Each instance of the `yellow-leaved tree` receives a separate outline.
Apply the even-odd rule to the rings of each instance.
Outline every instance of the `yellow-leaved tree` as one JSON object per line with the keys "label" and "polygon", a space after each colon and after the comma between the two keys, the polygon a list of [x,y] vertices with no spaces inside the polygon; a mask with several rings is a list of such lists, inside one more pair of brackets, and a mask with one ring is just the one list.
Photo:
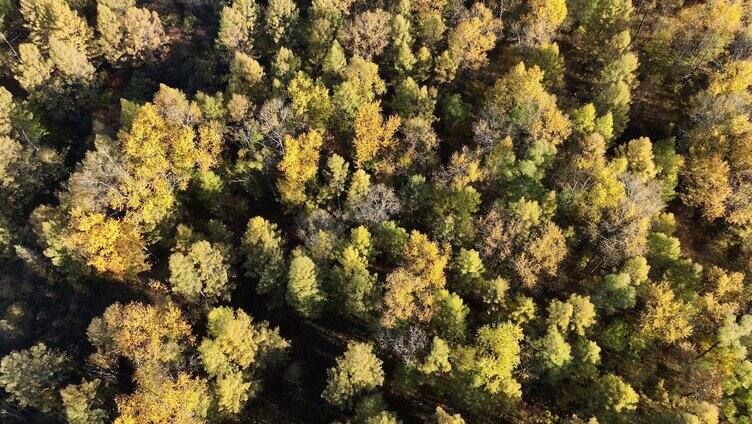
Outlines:
{"label": "yellow-leaved tree", "polygon": [[323,143],[323,136],[321,131],[313,130],[296,137],[286,135],[284,141],[284,155],[278,164],[278,168],[281,174],[277,181],[277,187],[282,200],[289,205],[303,205],[307,198],[305,191],[307,185],[317,174],[321,147]]}
{"label": "yellow-leaved tree", "polygon": [[97,273],[121,280],[132,279],[149,268],[146,249],[149,243],[159,239],[177,211],[176,193],[187,188],[189,182],[197,171],[207,171],[216,166],[222,147],[221,126],[215,122],[204,120],[196,105],[188,100],[182,92],[162,85],[153,103],[137,106],[132,114],[124,114],[123,122],[127,123],[118,133],[115,141],[101,134],[95,140],[95,150],[88,152],[68,181],[68,191],[61,195],[61,214],[44,221],[57,225],[48,225],[43,232],[48,256],[55,257],[66,256],[92,269]]}

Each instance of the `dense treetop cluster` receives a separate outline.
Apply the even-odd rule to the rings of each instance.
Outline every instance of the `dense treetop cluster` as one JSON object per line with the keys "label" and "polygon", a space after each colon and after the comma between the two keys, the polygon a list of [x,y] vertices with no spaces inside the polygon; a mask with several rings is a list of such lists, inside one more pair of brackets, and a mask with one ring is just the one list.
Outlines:
{"label": "dense treetop cluster", "polygon": [[394,424],[399,423],[752,423],[752,1],[741,0],[310,0],[0,0],[0,421],[79,424],[306,423]]}

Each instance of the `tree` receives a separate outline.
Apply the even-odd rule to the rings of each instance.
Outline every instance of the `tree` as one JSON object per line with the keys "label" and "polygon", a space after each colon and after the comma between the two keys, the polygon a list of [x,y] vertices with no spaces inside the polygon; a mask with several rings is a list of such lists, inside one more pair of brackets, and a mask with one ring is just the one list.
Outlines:
{"label": "tree", "polygon": [[465,422],[463,418],[458,414],[451,415],[451,414],[447,412],[438,405],[434,414],[434,419],[437,424],[464,424]]}
{"label": "tree", "polygon": [[477,334],[474,349],[473,362],[469,371],[472,376],[472,385],[481,389],[490,394],[495,394],[499,393],[513,399],[521,397],[521,387],[513,375],[515,369],[520,363],[520,342],[523,337],[522,329],[511,323],[504,323],[496,326],[484,326],[479,329]]}
{"label": "tree", "polygon": [[409,77],[399,82],[395,88],[394,100],[392,106],[399,114],[405,120],[419,116],[430,121],[434,119],[434,112],[436,101],[437,92],[434,88],[430,89],[426,86],[419,86],[412,77]]}
{"label": "tree", "polygon": [[281,290],[285,271],[284,242],[276,224],[272,223],[261,217],[254,217],[249,220],[243,240],[243,248],[246,257],[245,266],[247,275],[258,279],[256,290],[259,294],[265,294],[281,298]]}
{"label": "tree", "polygon": [[13,400],[23,407],[34,407],[48,414],[60,408],[60,400],[58,396],[59,386],[65,381],[66,375],[70,370],[69,360],[66,355],[55,350],[47,348],[45,344],[39,343],[26,350],[14,351],[2,358],[0,362],[0,384]]}
{"label": "tree", "polygon": [[72,424],[103,424],[108,421],[108,413],[103,407],[101,395],[102,382],[98,378],[90,381],[84,380],[79,384],[72,384],[65,387],[60,392],[68,422]]}
{"label": "tree", "polygon": [[733,35],[740,27],[742,15],[742,5],[737,2],[725,0],[716,0],[711,2],[698,4],[683,8],[671,19],[666,21],[657,28],[657,32],[645,50],[655,57],[650,60],[656,67],[655,72],[659,72],[672,82],[686,80],[702,73],[725,49],[733,39]]}
{"label": "tree", "polygon": [[277,167],[282,174],[277,182],[277,187],[284,202],[292,206],[304,204],[307,198],[305,191],[307,184],[317,175],[320,150],[323,143],[323,137],[321,132],[317,130],[312,130],[296,138],[286,135],[284,141],[284,154]]}
{"label": "tree", "polygon": [[572,306],[572,317],[570,323],[570,329],[580,336],[584,336],[587,329],[597,323],[595,307],[588,296],[581,296],[573,293],[566,302]]}
{"label": "tree", "polygon": [[347,347],[347,351],[336,360],[336,365],[328,370],[327,386],[322,394],[323,398],[334,405],[342,408],[353,403],[354,396],[376,389],[384,383],[384,373],[382,369],[382,362],[373,352],[373,346],[366,343],[350,342]]}
{"label": "tree", "polygon": [[333,102],[342,114],[343,122],[339,125],[344,128],[349,128],[360,110],[365,104],[373,102],[377,96],[383,94],[386,89],[385,82],[380,78],[378,65],[359,57],[355,56],[350,61],[341,71],[343,81],[334,87],[333,92]]}
{"label": "tree", "polygon": [[624,153],[628,163],[628,170],[642,179],[649,180],[656,177],[658,171],[654,160],[653,147],[649,138],[645,137],[629,141],[625,146]]}
{"label": "tree", "polygon": [[[572,132],[572,126],[568,118],[557,106],[556,97],[546,91],[543,84],[543,73],[536,65],[528,69],[524,63],[519,63],[507,74],[496,82],[489,94],[479,119],[474,125],[475,139],[482,149],[496,155],[506,150],[510,150],[517,169],[513,171],[504,170],[510,176],[504,176],[504,180],[539,181],[546,171],[557,148]],[[513,146],[505,147],[510,141]]]}
{"label": "tree", "polygon": [[231,415],[240,413],[247,400],[258,390],[257,371],[275,363],[289,346],[288,342],[279,335],[278,329],[270,329],[267,322],[253,323],[252,318],[240,309],[234,311],[228,307],[221,307],[210,310],[207,316],[208,336],[202,340],[198,350],[204,369],[213,381],[220,411]]}
{"label": "tree", "polygon": [[347,61],[344,50],[339,42],[335,39],[331,44],[331,46],[324,57],[323,57],[321,66],[324,73],[332,78],[340,74],[343,69],[347,66]]}
{"label": "tree", "polygon": [[273,47],[279,47],[284,44],[287,44],[288,40],[292,39],[291,31],[295,26],[299,13],[295,2],[288,0],[270,0],[264,11],[263,33],[269,37],[270,42]]}
{"label": "tree", "polygon": [[610,43],[610,48],[616,52],[617,56],[603,67],[596,83],[599,90],[593,101],[601,112],[611,112],[614,120],[614,132],[617,136],[622,133],[628,121],[631,98],[631,91],[635,83],[635,75],[638,65],[637,55],[628,50],[631,42],[628,30],[614,36]]}
{"label": "tree", "polygon": [[239,51],[243,53],[250,54],[253,50],[255,25],[258,18],[258,5],[252,0],[234,0],[230,5],[224,5],[220,13],[219,26],[219,30],[217,38],[217,43],[232,53]]}
{"label": "tree", "polygon": [[527,7],[528,9],[520,21],[521,30],[518,32],[521,34],[519,42],[523,44],[539,45],[551,42],[555,36],[559,27],[564,21],[567,16],[567,4],[563,1],[555,1],[549,2],[537,0],[529,3]]}
{"label": "tree", "polygon": [[737,225],[748,220],[752,208],[746,197],[747,183],[734,183],[752,168],[752,161],[746,147],[752,140],[752,122],[749,112],[739,106],[750,100],[748,88],[752,83],[751,73],[752,61],[731,62],[718,72],[711,74],[708,88],[697,94],[693,111],[697,121],[687,138],[689,153],[684,175],[687,185],[682,197],[684,201],[693,206],[700,208],[705,218],[710,221],[722,217],[731,225]]}
{"label": "tree", "polygon": [[448,343],[436,335],[432,341],[430,351],[424,360],[418,367],[419,371],[425,374],[442,373],[451,371],[452,367],[450,360],[451,349]]}
{"label": "tree", "polygon": [[94,82],[95,69],[91,61],[93,54],[93,33],[86,21],[70,8],[66,2],[55,0],[46,0],[40,1],[24,0],[20,5],[20,10],[26,21],[24,26],[29,32],[29,43],[19,44],[17,61],[14,67],[15,78],[26,91],[32,94],[32,99],[60,118],[67,113],[76,114],[78,107],[88,102],[90,94],[88,90]]}
{"label": "tree", "polygon": [[678,260],[681,254],[681,248],[679,240],[675,237],[659,232],[654,232],[649,235],[649,250],[648,255],[650,259],[650,263],[657,268],[664,269],[671,264]]}
{"label": "tree", "polygon": [[399,422],[394,414],[386,410],[387,406],[379,392],[375,394],[366,396],[358,402],[355,408],[355,422],[362,423],[380,423],[387,424],[391,423],[395,424]]}
{"label": "tree", "polygon": [[396,14],[391,19],[391,25],[390,44],[388,49],[394,69],[399,75],[404,75],[412,71],[417,61],[416,57],[412,50],[412,45],[414,41],[411,31],[411,23],[408,15],[402,14]]}
{"label": "tree", "polygon": [[3,87],[0,87],[0,195],[0,207],[3,211],[2,215],[8,220],[29,212],[27,208],[36,200],[37,196],[46,192],[45,181],[57,180],[61,171],[62,155],[52,148],[46,146],[43,142],[47,132],[42,126],[39,120],[26,103],[14,98],[10,92]]}
{"label": "tree", "polygon": [[352,199],[348,199],[348,207],[352,213],[353,220],[358,223],[370,225],[376,225],[381,224],[400,212],[401,208],[401,204],[399,198],[391,188],[384,184],[378,183],[379,184],[370,185],[365,193],[361,196]]}
{"label": "tree", "polygon": [[456,61],[458,68],[476,70],[487,62],[487,52],[493,48],[496,42],[496,33],[500,31],[501,27],[500,21],[494,17],[490,10],[482,3],[478,2],[473,4],[467,16],[463,19],[448,33],[447,38],[448,47],[447,51],[452,61]]}
{"label": "tree", "polygon": [[437,296],[438,310],[433,320],[438,334],[445,340],[452,342],[460,342],[465,339],[467,328],[467,324],[466,320],[470,310],[463,302],[461,297],[446,290],[441,290]]}
{"label": "tree", "polygon": [[194,242],[186,251],[179,251],[172,254],[169,259],[170,277],[169,281],[173,292],[188,301],[194,303],[200,300],[210,305],[220,300],[228,300],[233,287],[229,282],[228,267],[222,251],[207,241]]}
{"label": "tree", "polygon": [[287,92],[290,97],[291,103],[291,108],[296,117],[301,118],[310,128],[324,128],[327,124],[332,114],[334,107],[332,103],[328,88],[319,80],[314,82],[308,75],[302,72],[298,72],[287,86]]}
{"label": "tree", "polygon": [[485,283],[484,276],[486,270],[482,260],[478,251],[473,249],[468,250],[463,248],[456,255],[454,267],[457,274],[460,286],[460,292],[470,294],[477,297],[481,297],[484,284]]}
{"label": "tree", "polygon": [[313,261],[305,255],[301,255],[293,258],[290,262],[288,275],[287,296],[287,300],[290,305],[301,314],[306,317],[316,317],[320,312],[322,305],[326,300],[324,295],[320,290],[316,275],[315,265]]}
{"label": "tree", "polygon": [[[619,135],[623,131],[628,120],[631,100],[631,92],[635,84],[635,71],[637,67],[637,55],[631,50],[632,44],[630,29],[634,8],[631,0],[596,0],[592,1],[573,2],[570,16],[574,19],[578,28],[571,37],[576,46],[572,60],[580,64],[582,71],[578,76],[577,84],[583,92],[590,91],[594,94],[588,99],[594,102],[600,113],[613,112],[614,134]],[[591,42],[594,38],[604,42],[597,46]]]}
{"label": "tree", "polygon": [[620,309],[628,309],[634,307],[636,302],[636,291],[631,282],[629,274],[623,273],[618,274],[610,274],[605,277],[601,286],[596,293],[594,299],[595,303],[608,315],[613,313]]}
{"label": "tree", "polygon": [[391,15],[387,12],[381,9],[368,10],[355,16],[351,23],[343,28],[340,38],[344,46],[355,56],[361,57],[367,60],[372,60],[377,56],[381,55],[388,44],[389,40]]}
{"label": "tree", "polygon": [[271,73],[273,77],[273,85],[275,89],[283,88],[285,84],[289,82],[298,72],[300,67],[300,60],[293,51],[285,47],[281,47],[276,54],[271,69]]}
{"label": "tree", "polygon": [[[161,231],[175,212],[176,192],[186,189],[195,169],[207,171],[216,165],[216,157],[221,149],[221,137],[217,125],[196,125],[200,112],[197,105],[188,101],[182,92],[162,85],[151,103],[135,108],[128,120],[131,125],[120,130],[116,142],[104,136],[97,137],[96,150],[87,155],[78,170],[70,177],[67,197],[72,201],[62,202],[63,213],[68,216],[65,228],[58,234],[46,234],[48,245],[61,244],[49,249],[50,256],[67,254],[98,272],[119,280],[135,278],[137,274],[149,268],[144,250],[147,241],[157,241],[161,236]],[[60,241],[49,239],[60,237]]]}
{"label": "tree", "polygon": [[118,357],[128,358],[137,368],[159,364],[170,365],[182,359],[182,353],[193,341],[190,325],[186,321],[179,309],[173,304],[147,305],[137,302],[133,302],[124,306],[119,303],[111,304],[101,316],[92,319],[87,331],[88,339],[96,349],[91,359],[102,367],[111,367],[116,365]]}
{"label": "tree", "polygon": [[386,292],[384,296],[385,311],[382,316],[382,323],[388,327],[392,327],[413,320],[420,322],[429,322],[436,312],[436,297],[446,282],[444,272],[448,258],[435,242],[430,241],[428,237],[414,230],[410,235],[403,254],[403,265],[386,276]]}
{"label": "tree", "polygon": [[92,37],[92,31],[81,17],[64,2],[53,0],[34,1],[25,0],[20,3],[20,11],[26,21],[24,25],[31,34],[29,38],[36,45],[51,48],[51,40],[58,40],[78,49],[86,49]]}
{"label": "tree", "polygon": [[476,244],[484,262],[489,269],[510,271],[525,286],[532,287],[536,285],[541,277],[556,275],[559,265],[567,251],[563,233],[555,224],[545,219],[544,212],[537,201],[529,201],[524,197],[506,206],[496,205],[484,216],[478,220],[478,236]]}
{"label": "tree", "polygon": [[403,228],[398,226],[395,221],[387,221],[382,223],[375,229],[375,247],[378,252],[386,257],[391,263],[396,262],[403,252],[409,238],[407,231]]}
{"label": "tree", "polygon": [[396,424],[400,423],[395,414],[388,411],[382,411],[377,414],[368,418],[364,422],[367,424]]}
{"label": "tree", "polygon": [[106,2],[101,1],[97,2],[97,29],[100,34],[99,45],[107,60],[114,64],[122,62],[138,63],[158,55],[168,40],[165,34],[159,17],[156,12],[130,5],[112,10]]}
{"label": "tree", "polygon": [[562,302],[557,299],[553,299],[549,304],[547,309],[548,315],[546,322],[550,330],[567,330],[570,324],[574,311],[574,307],[568,302]]}
{"label": "tree", "polygon": [[593,388],[594,394],[591,401],[595,409],[604,417],[613,416],[610,414],[616,414],[625,413],[636,408],[639,399],[637,394],[631,386],[623,381],[622,377],[612,374],[608,374],[599,378]]}
{"label": "tree", "polygon": [[375,274],[368,271],[368,252],[364,251],[352,241],[342,249],[332,270],[331,275],[337,296],[347,312],[357,316],[364,316],[376,309],[377,305],[377,279]]}
{"label": "tree", "polygon": [[84,262],[98,272],[120,280],[127,280],[134,279],[139,273],[149,269],[149,265],[146,261],[146,256],[143,249],[144,244],[143,237],[138,227],[116,219],[109,218],[100,213],[81,215],[79,211],[75,210],[69,223],[71,232],[66,244],[69,249],[81,257]]}
{"label": "tree", "polygon": [[114,422],[118,424],[127,424],[135,422],[148,422],[156,424],[165,424],[178,422],[191,423],[200,423],[205,421],[208,415],[210,403],[209,393],[204,379],[192,377],[185,373],[179,373],[177,378],[155,376],[144,370],[136,371],[137,390],[130,395],[118,397],[117,402],[119,416]]}
{"label": "tree", "polygon": [[673,290],[664,282],[652,285],[646,289],[646,305],[645,310],[640,320],[641,333],[647,337],[653,338],[668,344],[674,343],[691,335],[693,331],[693,326],[689,319],[693,306],[680,299],[676,299]]}
{"label": "tree", "polygon": [[[428,215],[429,225],[435,237],[440,240],[457,244],[463,244],[475,237],[474,219],[480,205],[480,195],[477,190],[468,184],[476,179],[476,175],[472,175],[475,164],[468,166],[471,170],[469,176],[457,176],[464,180],[451,182],[448,187],[443,184],[432,187],[429,200],[433,205]],[[449,173],[454,171],[450,168],[461,169],[464,164],[457,164],[457,157],[455,154],[450,165]]]}
{"label": "tree", "polygon": [[534,344],[538,350],[537,357],[540,362],[543,369],[550,372],[556,372],[566,365],[572,360],[571,347],[566,341],[560,332],[554,329],[549,328],[545,336],[538,340],[536,340]]}
{"label": "tree", "polygon": [[371,160],[375,159],[380,152],[392,148],[395,142],[394,138],[396,131],[400,124],[400,118],[393,116],[384,121],[381,114],[381,108],[379,102],[365,103],[358,111],[353,125],[355,134],[353,142],[354,151],[353,158],[356,166],[365,166],[369,168],[368,164]]}
{"label": "tree", "polygon": [[254,59],[249,55],[236,50],[230,65],[230,72],[228,88],[231,93],[247,96],[252,98],[257,96],[261,88],[261,84],[265,74],[263,67]]}

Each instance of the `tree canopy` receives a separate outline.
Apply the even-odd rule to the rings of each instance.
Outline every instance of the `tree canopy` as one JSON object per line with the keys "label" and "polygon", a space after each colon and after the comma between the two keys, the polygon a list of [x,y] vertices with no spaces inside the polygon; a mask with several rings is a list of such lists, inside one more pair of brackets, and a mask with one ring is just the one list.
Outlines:
{"label": "tree canopy", "polygon": [[751,423],[752,415],[752,0],[635,1],[631,0],[377,0],[0,0],[0,423],[308,423],[396,424],[401,423]]}

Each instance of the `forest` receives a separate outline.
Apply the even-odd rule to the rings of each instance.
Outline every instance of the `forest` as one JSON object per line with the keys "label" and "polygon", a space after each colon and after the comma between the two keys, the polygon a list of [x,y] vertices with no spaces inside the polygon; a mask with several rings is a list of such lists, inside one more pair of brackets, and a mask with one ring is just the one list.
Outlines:
{"label": "forest", "polygon": [[0,423],[141,424],[254,423],[428,424],[501,423],[524,424],[752,424],[752,0],[0,0]]}

